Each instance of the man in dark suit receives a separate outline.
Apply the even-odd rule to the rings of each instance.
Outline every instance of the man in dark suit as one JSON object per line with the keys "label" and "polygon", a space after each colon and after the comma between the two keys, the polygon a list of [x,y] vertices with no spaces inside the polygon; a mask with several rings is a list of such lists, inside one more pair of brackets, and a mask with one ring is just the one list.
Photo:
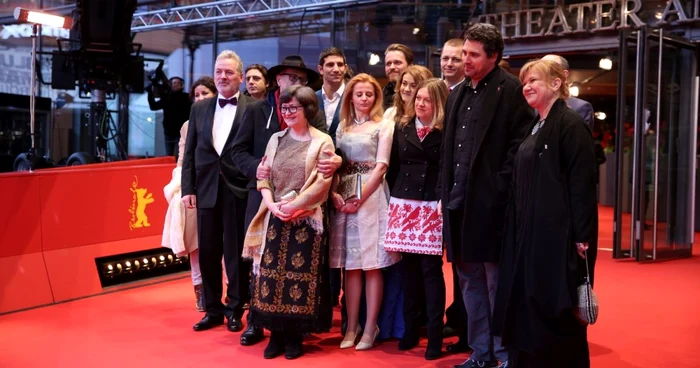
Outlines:
{"label": "man in dark suit", "polygon": [[[319,108],[324,114],[324,118],[329,134],[335,143],[336,132],[339,124],[339,116],[341,104],[345,89],[345,75],[347,71],[347,65],[344,53],[339,49],[334,46],[323,51],[319,57],[318,71],[322,78],[323,82],[322,88],[316,92],[319,103]],[[341,273],[340,269],[330,269],[331,282],[331,289],[332,305],[336,306],[339,302],[341,287]],[[345,310],[343,307],[342,313],[345,317]],[[331,205],[329,210],[333,209]]]}
{"label": "man in dark suit", "polygon": [[[242,123],[233,143],[232,156],[233,161],[246,178],[247,186],[249,193],[245,221],[246,229],[257,212],[262,201],[262,194],[257,190],[256,179],[269,176],[269,168],[260,165],[270,137],[275,133],[288,128],[281,116],[279,99],[281,90],[297,84],[302,85],[312,84],[320,77],[315,71],[306,67],[301,56],[286,56],[281,64],[269,69],[268,74],[270,80],[276,80],[279,88],[269,92],[264,100],[256,101],[249,105],[243,118]],[[262,340],[263,336],[262,330],[249,324],[241,336],[240,341],[242,345],[252,345]],[[331,159],[319,161],[319,171],[331,176],[343,161],[339,156]],[[317,116],[310,120],[310,124],[323,132],[327,132],[323,110],[319,109]],[[249,310],[248,321],[251,321],[251,311]]]}
{"label": "man in dark suit", "polygon": [[[446,350],[451,353],[467,352],[471,350],[467,342],[466,312],[463,301],[461,297],[461,289],[459,285],[459,278],[456,269],[452,263],[453,279],[453,303],[445,310],[445,316],[446,320],[443,331],[443,337],[459,336],[458,342],[447,345]],[[450,93],[459,87],[465,81],[464,64],[462,54],[463,40],[458,38],[448,39],[443,46],[441,53],[440,63],[442,75]]]}
{"label": "man in dark suit", "polygon": [[[582,99],[580,99],[574,96],[569,96],[566,100],[567,106],[568,106],[579,114],[589,126],[592,132],[594,129],[594,109],[590,103]],[[558,55],[549,54],[543,57],[542,60],[549,60],[557,63],[563,67],[566,78],[568,79],[569,73],[569,65],[568,60]]]}
{"label": "man in dark suit", "polygon": [[318,71],[323,80],[322,88],[316,92],[319,103],[320,110],[324,112],[325,121],[328,128],[328,132],[335,142],[335,136],[339,123],[340,103],[343,97],[345,89],[345,76],[347,69],[346,58],[342,51],[334,46],[325,50],[320,54],[319,59]]}
{"label": "man in dark suit", "polygon": [[463,53],[466,81],[449,95],[446,107],[444,139],[439,186],[440,209],[444,216],[444,235],[448,261],[453,262],[458,273],[461,290],[468,316],[468,344],[474,350],[469,359],[457,367],[507,367],[507,354],[499,339],[491,335],[491,317],[498,279],[498,266],[502,232],[514,158],[519,146],[534,118],[534,112],[523,97],[520,81],[498,67],[504,47],[502,36],[496,27],[490,24],[478,23],[466,30]]}
{"label": "man in dark suit", "polygon": [[[249,283],[247,264],[242,262],[241,256],[245,231],[243,224],[247,200],[247,179],[238,171],[231,158],[231,150],[245,110],[251,99],[239,92],[243,70],[242,61],[235,52],[227,50],[218,55],[215,64],[215,81],[218,91],[218,97],[201,101],[192,106],[182,169],[182,201],[187,208],[197,208],[199,252],[205,302],[206,315],[193,327],[196,332],[222,325],[226,316],[228,329],[233,332],[242,330],[243,307]],[[228,304],[222,305],[222,255],[229,282],[227,289]]]}

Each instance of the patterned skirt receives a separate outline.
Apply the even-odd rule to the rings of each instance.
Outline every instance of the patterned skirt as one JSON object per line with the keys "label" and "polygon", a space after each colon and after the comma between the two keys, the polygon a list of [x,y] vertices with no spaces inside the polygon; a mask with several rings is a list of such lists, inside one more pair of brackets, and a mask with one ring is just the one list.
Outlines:
{"label": "patterned skirt", "polygon": [[389,212],[384,248],[388,251],[433,255],[442,255],[443,249],[442,232],[443,228],[442,217],[437,214],[437,201],[422,201],[390,197]]}
{"label": "patterned skirt", "polygon": [[318,233],[304,221],[298,222],[284,222],[271,215],[266,238],[265,250],[261,259],[259,273],[255,275],[252,302],[252,324],[273,331],[313,332],[326,332],[330,330],[332,319],[332,306],[330,302],[330,291],[328,257],[328,232]]}

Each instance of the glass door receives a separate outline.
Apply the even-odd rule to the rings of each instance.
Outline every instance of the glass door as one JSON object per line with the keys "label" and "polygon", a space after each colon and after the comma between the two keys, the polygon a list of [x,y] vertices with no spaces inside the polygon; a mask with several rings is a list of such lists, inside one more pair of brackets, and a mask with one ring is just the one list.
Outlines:
{"label": "glass door", "polygon": [[686,257],[690,257],[694,236],[696,159],[698,100],[697,51],[695,45],[659,30],[649,33],[646,28],[634,32],[624,31],[621,35],[621,44],[618,93],[617,140],[617,169],[615,205],[614,258],[633,258],[641,262]]}

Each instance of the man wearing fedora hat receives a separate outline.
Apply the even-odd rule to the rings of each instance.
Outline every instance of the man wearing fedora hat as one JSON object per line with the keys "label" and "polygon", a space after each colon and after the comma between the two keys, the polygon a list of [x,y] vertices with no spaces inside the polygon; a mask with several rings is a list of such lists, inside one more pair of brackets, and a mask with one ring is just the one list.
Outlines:
{"label": "man wearing fedora hat", "polygon": [[[276,80],[278,88],[269,92],[264,100],[254,102],[248,106],[240,128],[234,140],[232,153],[234,163],[243,174],[250,180],[248,185],[249,193],[245,221],[246,229],[255,215],[262,201],[262,194],[257,190],[256,181],[258,176],[258,167],[263,157],[269,140],[272,135],[287,128],[280,111],[279,99],[281,91],[294,85],[311,85],[319,80],[319,74],[305,65],[301,56],[293,55],[284,58],[280,64],[269,69],[268,74],[269,80]],[[262,340],[264,331],[249,324],[240,339],[242,345],[252,345]],[[327,173],[321,170],[321,160],[318,169],[326,175],[331,175],[341,165],[342,159],[334,154],[332,159],[324,160]],[[323,110],[319,110],[318,114],[309,121],[311,125],[323,132],[328,132]],[[252,307],[247,319],[251,321]]]}

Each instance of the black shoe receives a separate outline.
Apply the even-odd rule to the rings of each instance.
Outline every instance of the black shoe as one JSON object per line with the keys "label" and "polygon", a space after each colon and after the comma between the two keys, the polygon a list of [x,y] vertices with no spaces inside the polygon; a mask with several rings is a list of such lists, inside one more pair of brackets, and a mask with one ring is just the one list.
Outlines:
{"label": "black shoe", "polygon": [[264,339],[264,334],[262,328],[257,328],[250,323],[242,334],[240,338],[240,344],[244,346],[250,346],[256,344]]}
{"label": "black shoe", "polygon": [[427,347],[425,354],[425,359],[428,360],[435,360],[440,358],[442,354],[441,348],[440,346],[436,347],[431,347],[429,343],[428,349]]}
{"label": "black shoe", "polygon": [[403,351],[410,350],[416,347],[419,343],[419,338],[418,334],[416,334],[405,332],[403,336],[399,341],[398,346],[398,350]]}
{"label": "black shoe", "polygon": [[460,341],[456,343],[447,345],[446,350],[449,353],[460,353],[469,352],[473,350],[467,343]]}
{"label": "black shoe", "polygon": [[444,326],[442,330],[442,334],[443,338],[453,337],[454,336],[458,336],[459,332],[457,329],[447,325],[445,326]]}
{"label": "black shoe", "polygon": [[230,317],[232,318],[227,318],[227,329],[232,332],[237,332],[242,330],[243,328],[243,324],[240,318]]}
{"label": "black shoe", "polygon": [[202,331],[210,329],[224,324],[224,317],[217,317],[206,315],[192,327],[196,331]]}
{"label": "black shoe", "polygon": [[455,365],[454,368],[493,368],[498,366],[498,362],[496,361],[479,361],[469,358],[468,360],[459,365]]}
{"label": "black shoe", "polygon": [[288,336],[286,341],[285,358],[291,360],[295,359],[303,355],[303,338],[301,334],[292,334]]}
{"label": "black shoe", "polygon": [[264,359],[271,359],[276,357],[284,353],[285,347],[285,341],[284,336],[280,332],[276,332],[272,331],[268,344],[264,351]]}

